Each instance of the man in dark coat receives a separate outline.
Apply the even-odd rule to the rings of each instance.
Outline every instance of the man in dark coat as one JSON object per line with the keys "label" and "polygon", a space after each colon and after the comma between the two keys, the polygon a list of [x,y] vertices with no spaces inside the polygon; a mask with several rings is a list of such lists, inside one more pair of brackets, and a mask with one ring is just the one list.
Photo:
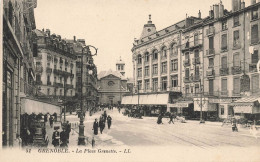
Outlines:
{"label": "man in dark coat", "polygon": [[163,124],[162,121],[162,116],[163,115],[159,114],[157,122],[157,124]]}
{"label": "man in dark coat", "polygon": [[56,130],[53,132],[52,139],[52,144],[55,146],[53,147],[58,147],[60,143],[59,141],[60,139],[60,132],[57,130],[60,128],[56,127],[54,129]]}
{"label": "man in dark coat", "polygon": [[109,114],[107,118],[108,129],[110,129],[112,123],[112,119]]}
{"label": "man in dark coat", "polygon": [[54,121],[53,116],[50,116],[49,123],[50,121],[50,127],[52,128],[53,127],[53,123]]}
{"label": "man in dark coat", "polygon": [[69,139],[71,130],[71,123],[70,125],[69,121],[67,121],[65,129],[67,139],[67,143],[69,143]]}
{"label": "man in dark coat", "polygon": [[99,124],[96,118],[95,121],[93,124],[93,129],[91,130],[94,130],[94,134],[97,135],[98,134],[98,130]]}
{"label": "man in dark coat", "polygon": [[106,111],[104,111],[104,116],[103,114],[104,117],[105,122],[107,118],[107,114]]}
{"label": "man in dark coat", "polygon": [[170,119],[169,124],[172,122],[174,125],[173,119],[174,117],[172,113],[170,113],[169,117]]}
{"label": "man in dark coat", "polygon": [[100,131],[102,135],[102,133],[105,127],[105,122],[104,118],[101,118],[100,122],[99,123]]}
{"label": "man in dark coat", "polygon": [[63,130],[60,134],[60,140],[61,142],[60,147],[67,147],[67,135],[66,130],[64,127],[62,128]]}

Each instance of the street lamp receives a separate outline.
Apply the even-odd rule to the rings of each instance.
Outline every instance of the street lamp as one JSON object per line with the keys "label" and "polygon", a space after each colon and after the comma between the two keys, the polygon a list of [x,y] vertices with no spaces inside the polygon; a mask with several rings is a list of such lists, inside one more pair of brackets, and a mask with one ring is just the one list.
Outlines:
{"label": "street lamp", "polygon": [[[89,56],[91,56],[87,63],[87,69],[90,71],[92,71],[95,66],[94,67],[92,56],[93,56],[97,55],[97,51],[98,49],[93,46],[89,45],[86,46],[84,46],[82,47],[81,64],[81,88],[80,93],[81,91],[81,97],[80,95],[81,99],[80,106],[81,110],[80,117],[79,134],[78,141],[78,145],[85,145],[84,127],[83,108],[83,55],[85,54],[84,52],[86,48],[87,52],[86,55]],[[95,52],[93,55],[91,52],[89,48],[90,48],[90,47],[94,49],[95,51]]]}
{"label": "street lamp", "polygon": [[205,123],[204,119],[203,121],[202,108],[203,106],[206,102],[205,98],[203,96],[203,100],[202,97],[202,93],[204,92],[203,87],[201,84],[201,78],[200,80],[200,101],[198,98],[196,101],[197,103],[200,107],[200,123]]}

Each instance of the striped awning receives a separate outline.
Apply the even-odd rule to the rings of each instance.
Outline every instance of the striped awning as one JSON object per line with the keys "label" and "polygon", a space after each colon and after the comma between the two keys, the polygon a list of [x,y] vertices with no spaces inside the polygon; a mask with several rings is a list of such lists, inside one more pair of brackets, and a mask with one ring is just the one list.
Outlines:
{"label": "striped awning", "polygon": [[240,113],[253,114],[253,106],[251,105],[237,105],[233,107],[234,111],[234,113]]}

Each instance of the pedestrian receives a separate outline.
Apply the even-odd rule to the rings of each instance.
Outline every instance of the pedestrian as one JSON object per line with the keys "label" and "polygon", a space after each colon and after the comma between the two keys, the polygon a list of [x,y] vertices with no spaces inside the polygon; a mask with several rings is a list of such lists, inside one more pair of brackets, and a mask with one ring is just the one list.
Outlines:
{"label": "pedestrian", "polygon": [[67,135],[66,128],[64,127],[62,127],[62,132],[60,134],[60,140],[61,142],[60,147],[68,147],[67,142],[68,138],[67,140]]}
{"label": "pedestrian", "polygon": [[100,131],[102,135],[102,133],[105,127],[105,123],[104,118],[101,118],[100,122],[99,123]]}
{"label": "pedestrian", "polygon": [[109,114],[107,118],[108,129],[110,129],[112,123],[112,119]]}
{"label": "pedestrian", "polygon": [[120,107],[118,107],[118,110],[120,114]]}
{"label": "pedestrian", "polygon": [[45,114],[44,117],[44,121],[46,124],[47,120],[47,114]]}
{"label": "pedestrian", "polygon": [[50,116],[49,123],[50,121],[50,126],[52,129],[53,125],[53,119],[54,121],[53,116]]}
{"label": "pedestrian", "polygon": [[107,118],[107,114],[105,110],[103,115],[104,117],[105,122]]}
{"label": "pedestrian", "polygon": [[67,143],[69,143],[69,139],[71,130],[71,125],[68,120],[66,124],[66,129],[65,130],[67,139]]}
{"label": "pedestrian", "polygon": [[163,115],[159,114],[157,122],[157,124],[163,124],[162,121],[162,116]]}
{"label": "pedestrian", "polygon": [[99,124],[97,120],[97,118],[96,118],[94,123],[93,124],[93,129],[91,130],[94,130],[94,134],[97,135],[98,134],[98,130]]}
{"label": "pedestrian", "polygon": [[52,144],[55,146],[53,147],[58,147],[60,144],[60,132],[58,131],[59,127],[57,126],[55,126],[54,129],[56,131],[53,132],[52,139]]}
{"label": "pedestrian", "polygon": [[238,129],[235,121],[233,122],[232,123],[232,130],[233,132],[236,131],[238,132]]}
{"label": "pedestrian", "polygon": [[173,114],[171,112],[169,116],[170,119],[169,124],[172,122],[174,124],[173,118],[174,118]]}
{"label": "pedestrian", "polygon": [[92,141],[92,148],[96,147],[95,146],[95,140],[93,136]]}

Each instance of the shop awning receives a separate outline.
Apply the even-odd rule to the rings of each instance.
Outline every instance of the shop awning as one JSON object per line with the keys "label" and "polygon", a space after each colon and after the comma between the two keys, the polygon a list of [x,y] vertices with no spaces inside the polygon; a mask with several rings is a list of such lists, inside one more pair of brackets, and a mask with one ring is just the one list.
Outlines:
{"label": "shop awning", "polygon": [[248,97],[244,97],[233,102],[235,103],[231,104],[235,106],[233,108],[235,113],[243,113],[252,114],[256,114],[260,113],[260,97],[252,96]]}
{"label": "shop awning", "polygon": [[234,113],[243,113],[252,114],[253,112],[253,106],[251,105],[246,105],[248,106],[242,105],[238,105],[233,107],[234,111]]}
{"label": "shop awning", "polygon": [[235,103],[232,105],[240,105],[246,103],[251,103],[252,104],[257,102],[260,103],[260,97],[252,96],[248,97],[244,97],[233,102]]}
{"label": "shop awning", "polygon": [[23,99],[22,100],[22,111],[21,109],[22,114],[26,114],[24,113],[30,114],[34,113],[37,114],[41,113],[44,114],[48,113],[52,114],[57,113],[57,114],[61,114],[61,110],[60,106],[55,105],[48,103],[42,102],[37,100],[27,99],[29,98],[25,98]]}
{"label": "shop awning", "polygon": [[138,97],[139,99],[139,104],[142,105],[167,105],[168,103],[169,94],[168,93],[166,94],[152,94],[142,95],[124,96],[122,99],[122,104],[129,105],[137,105],[138,103]]}

